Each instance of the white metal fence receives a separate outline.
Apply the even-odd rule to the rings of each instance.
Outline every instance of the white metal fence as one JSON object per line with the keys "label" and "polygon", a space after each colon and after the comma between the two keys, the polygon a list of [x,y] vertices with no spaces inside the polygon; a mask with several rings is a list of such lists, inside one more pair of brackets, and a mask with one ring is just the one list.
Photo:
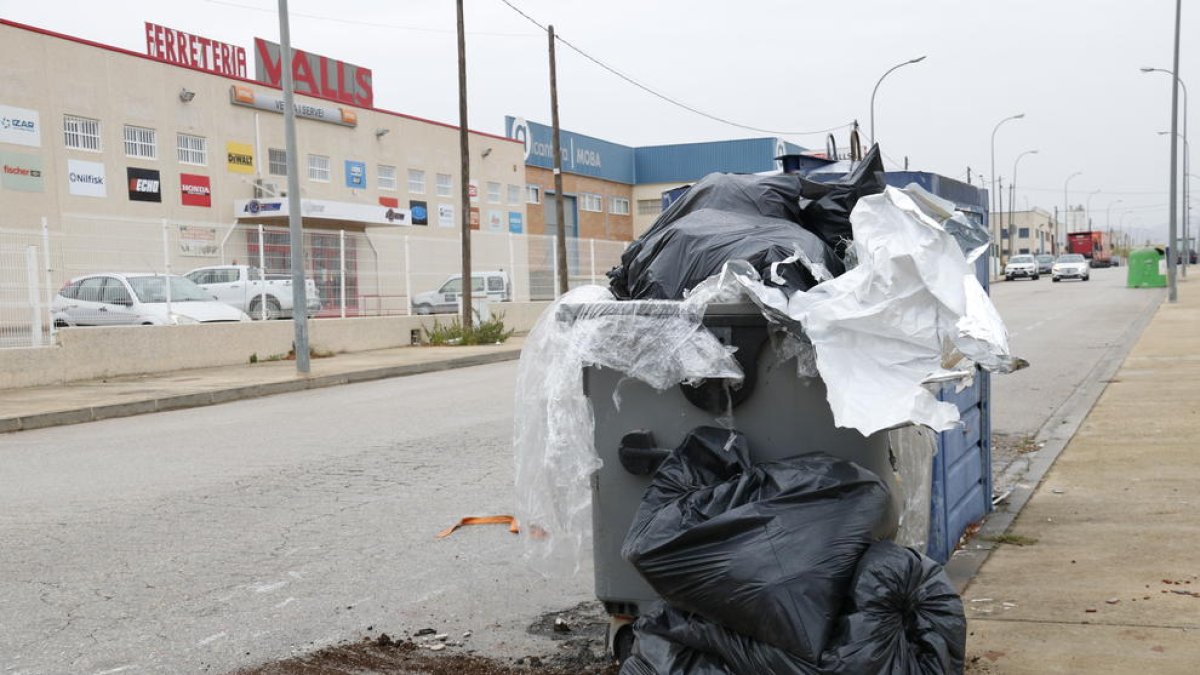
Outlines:
{"label": "white metal fence", "polygon": [[[53,345],[54,341],[53,297],[66,281],[82,275],[105,272],[147,272],[185,274],[195,268],[234,263],[262,267],[269,276],[291,274],[290,237],[286,227],[169,220],[116,218],[85,214],[63,214],[58,222],[29,223],[26,229],[0,229],[0,347]],[[459,237],[434,237],[416,230],[307,230],[303,234],[305,275],[316,283],[321,306],[316,317],[338,317],[406,315],[414,312],[414,300],[422,293],[437,291],[450,276],[461,273],[461,243]],[[556,257],[554,236],[472,231],[472,270],[504,272],[509,276],[514,301],[547,300],[555,298]],[[628,242],[571,239],[566,243],[570,286],[606,283],[605,273],[617,263]]]}

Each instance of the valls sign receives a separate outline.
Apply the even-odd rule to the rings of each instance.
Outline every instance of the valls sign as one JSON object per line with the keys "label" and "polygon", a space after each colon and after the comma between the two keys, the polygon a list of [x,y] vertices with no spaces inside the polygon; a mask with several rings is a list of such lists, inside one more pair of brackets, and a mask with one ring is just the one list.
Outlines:
{"label": "valls sign", "polygon": [[[293,48],[292,72],[295,92],[342,102],[362,107],[373,107],[372,70]],[[255,38],[256,81],[282,88],[282,63],[280,45],[260,38]]]}
{"label": "valls sign", "polygon": [[39,112],[32,110],[4,105],[0,105],[0,143],[8,143],[36,147],[41,146]]}
{"label": "valls sign", "polygon": [[202,207],[211,207],[211,195],[210,178],[206,176],[182,173],[180,177],[181,199],[183,205]]}
{"label": "valls sign", "polygon": [[162,202],[160,171],[152,170],[128,167],[127,172],[128,193],[130,201]]}

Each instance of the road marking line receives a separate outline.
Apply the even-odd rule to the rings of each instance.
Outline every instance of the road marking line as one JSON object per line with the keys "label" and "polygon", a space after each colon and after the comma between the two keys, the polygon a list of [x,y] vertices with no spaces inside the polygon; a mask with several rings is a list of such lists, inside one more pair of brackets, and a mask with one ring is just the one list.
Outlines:
{"label": "road marking line", "polygon": [[93,675],[109,675],[121,672],[135,668],[137,666],[131,665],[124,666],[106,670],[97,672]]}
{"label": "road marking line", "polygon": [[257,593],[265,593],[274,591],[286,586],[289,582],[285,580],[272,583],[256,584],[251,586],[255,591]]}

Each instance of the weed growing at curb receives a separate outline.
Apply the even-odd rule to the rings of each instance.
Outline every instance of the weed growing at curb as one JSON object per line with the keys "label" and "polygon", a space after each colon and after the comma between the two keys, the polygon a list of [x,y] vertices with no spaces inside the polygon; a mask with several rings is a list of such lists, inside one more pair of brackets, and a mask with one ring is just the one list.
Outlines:
{"label": "weed growing at curb", "polygon": [[443,325],[435,319],[433,328],[423,328],[428,344],[442,346],[458,346],[492,344],[499,344],[504,342],[515,333],[515,329],[506,329],[501,312],[490,319],[480,323],[476,326],[464,328],[457,316],[449,324]]}

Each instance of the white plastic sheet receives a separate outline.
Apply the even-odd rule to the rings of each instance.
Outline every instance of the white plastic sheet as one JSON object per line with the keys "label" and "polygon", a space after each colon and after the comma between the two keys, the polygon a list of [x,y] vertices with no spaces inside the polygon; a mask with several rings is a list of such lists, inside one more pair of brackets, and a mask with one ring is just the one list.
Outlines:
{"label": "white plastic sheet", "polygon": [[524,546],[524,556],[533,568],[545,574],[573,573],[584,558],[583,550],[591,542],[590,477],[601,465],[594,446],[593,412],[582,388],[584,366],[610,367],[659,389],[706,378],[742,379],[742,372],[731,351],[700,325],[706,303],[714,297],[711,293],[699,294],[686,301],[660,301],[616,302],[607,289],[591,286],[573,290],[545,311],[526,341],[518,368],[514,436],[516,468],[516,514]]}

